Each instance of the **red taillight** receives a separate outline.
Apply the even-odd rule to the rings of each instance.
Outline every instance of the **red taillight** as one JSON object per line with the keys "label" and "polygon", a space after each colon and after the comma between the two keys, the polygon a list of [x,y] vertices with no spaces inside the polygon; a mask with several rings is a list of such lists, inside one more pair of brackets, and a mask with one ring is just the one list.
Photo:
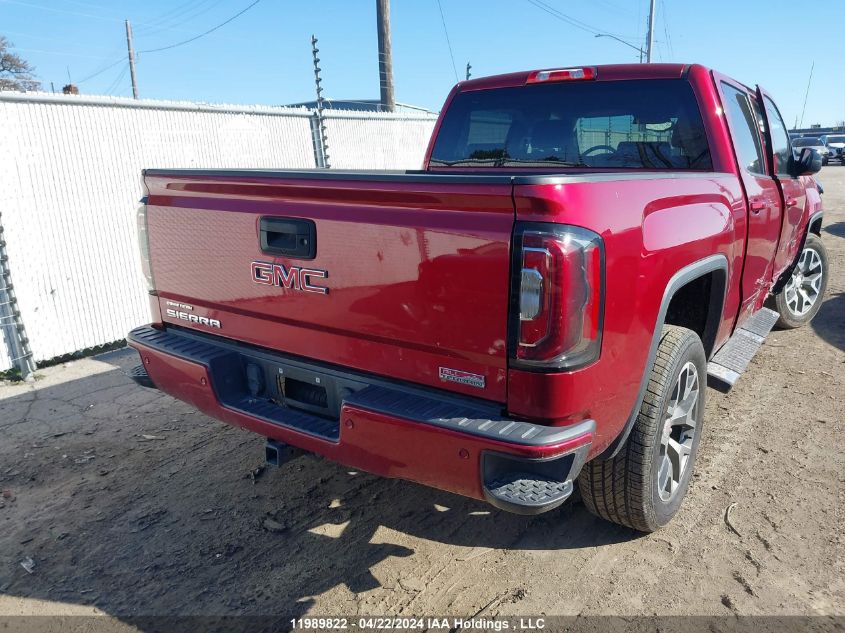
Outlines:
{"label": "red taillight", "polygon": [[603,295],[603,244],[599,235],[581,228],[548,224],[529,224],[517,229],[515,270],[519,276],[514,288],[517,293],[515,324],[516,339],[514,354],[516,365],[552,369],[569,369],[584,365],[597,359],[600,351]]}
{"label": "red taillight", "polygon": [[137,229],[138,241],[142,270],[148,285],[148,289],[151,293],[155,291],[155,285],[150,258],[150,254],[148,228],[146,198],[142,198],[138,208],[136,217],[137,221]]}
{"label": "red taillight", "polygon": [[595,67],[580,67],[576,68],[555,69],[534,71],[529,74],[526,83],[528,84],[550,82],[580,80],[588,80],[595,79],[597,75]]}

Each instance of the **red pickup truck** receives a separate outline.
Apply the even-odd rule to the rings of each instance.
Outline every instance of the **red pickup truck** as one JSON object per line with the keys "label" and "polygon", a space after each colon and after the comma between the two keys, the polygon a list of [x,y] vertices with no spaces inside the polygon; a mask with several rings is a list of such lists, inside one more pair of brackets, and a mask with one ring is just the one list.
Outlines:
{"label": "red pickup truck", "polygon": [[770,96],[699,65],[651,64],[565,68],[516,73],[461,82],[451,92],[435,128],[422,171],[401,172],[148,169],[139,220],[141,249],[150,291],[152,323],[128,334],[143,362],[132,375],[219,419],[266,436],[268,461],[280,464],[296,447],[359,469],[406,479],[489,502],[500,509],[529,514],[557,508],[578,488],[590,512],[641,531],[657,530],[677,512],[688,487],[701,435],[706,385],[731,387],[776,321],[785,328],[807,324],[821,306],[829,266],[821,243],[820,155],[808,149],[794,157],[784,120]]}

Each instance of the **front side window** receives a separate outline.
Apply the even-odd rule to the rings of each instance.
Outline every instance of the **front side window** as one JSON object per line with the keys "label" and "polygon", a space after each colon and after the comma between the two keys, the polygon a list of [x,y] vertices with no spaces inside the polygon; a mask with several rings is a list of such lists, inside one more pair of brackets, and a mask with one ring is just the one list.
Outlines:
{"label": "front side window", "polygon": [[764,97],[764,104],[766,112],[766,116],[769,123],[769,128],[775,165],[775,173],[779,175],[789,175],[788,166],[792,155],[789,140],[788,132],[776,106],[769,97]]}
{"label": "front side window", "polygon": [[746,93],[726,83],[722,83],[722,87],[725,98],[725,110],[733,139],[736,154],[741,167],[753,174],[765,174],[765,162],[760,134],[760,126],[758,118],[753,112]]}
{"label": "front side window", "polygon": [[667,170],[689,169],[712,170],[712,162],[703,121],[691,86],[684,80],[649,80],[564,82],[464,92],[456,95],[445,114],[432,152],[431,165],[454,167],[520,167],[545,166]]}

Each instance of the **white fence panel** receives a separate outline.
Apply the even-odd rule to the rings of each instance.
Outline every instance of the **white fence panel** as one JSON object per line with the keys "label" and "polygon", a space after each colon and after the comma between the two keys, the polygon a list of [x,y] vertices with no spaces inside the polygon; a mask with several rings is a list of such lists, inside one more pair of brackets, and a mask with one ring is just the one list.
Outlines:
{"label": "white fence panel", "polygon": [[[309,110],[254,106],[213,106],[189,103],[0,92],[0,204],[11,271],[21,315],[36,362],[121,340],[129,329],[147,321],[149,306],[137,254],[135,213],[141,193],[140,171],[148,167],[199,168],[310,168],[315,166]],[[436,116],[423,114],[328,112],[326,121],[330,161],[332,168],[375,169],[419,169]],[[4,340],[0,337],[0,371],[12,367]]]}
{"label": "white fence panel", "polygon": [[149,306],[137,255],[135,211],[141,194],[140,173],[143,167],[205,167],[302,168],[315,166],[308,111],[277,108],[213,107],[180,104],[123,100],[1,94],[0,99],[0,199],[10,264],[20,310],[36,360],[44,360],[122,339],[128,330],[148,320]]}
{"label": "white fence panel", "polygon": [[0,371],[5,371],[13,367],[13,362],[9,355],[7,350],[11,349],[12,346],[7,343],[5,329],[0,327]]}
{"label": "white fence panel", "polygon": [[436,120],[436,115],[379,114],[350,112],[336,113],[329,111],[325,117],[330,167],[338,169],[421,169],[426,148]]}

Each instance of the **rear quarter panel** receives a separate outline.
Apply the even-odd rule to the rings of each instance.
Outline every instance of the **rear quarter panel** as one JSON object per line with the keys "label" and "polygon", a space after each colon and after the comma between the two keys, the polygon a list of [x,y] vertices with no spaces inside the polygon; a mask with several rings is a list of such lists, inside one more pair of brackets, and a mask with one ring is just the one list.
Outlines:
{"label": "rear quarter panel", "polygon": [[513,369],[509,372],[509,412],[529,417],[547,416],[561,423],[592,417],[597,422],[597,437],[590,454],[599,454],[618,436],[638,401],[638,395],[663,295],[672,276],[686,266],[716,254],[724,255],[728,266],[727,289],[716,340],[722,342],[730,335],[740,302],[739,287],[746,228],[746,212],[742,189],[735,175],[723,173],[677,175],[643,174],[628,176],[602,176],[570,182],[564,177],[556,184],[516,185],[514,195],[518,220],[561,223],[588,228],[601,234],[606,248],[606,288],[601,359],[586,368],[566,373],[539,374]]}

